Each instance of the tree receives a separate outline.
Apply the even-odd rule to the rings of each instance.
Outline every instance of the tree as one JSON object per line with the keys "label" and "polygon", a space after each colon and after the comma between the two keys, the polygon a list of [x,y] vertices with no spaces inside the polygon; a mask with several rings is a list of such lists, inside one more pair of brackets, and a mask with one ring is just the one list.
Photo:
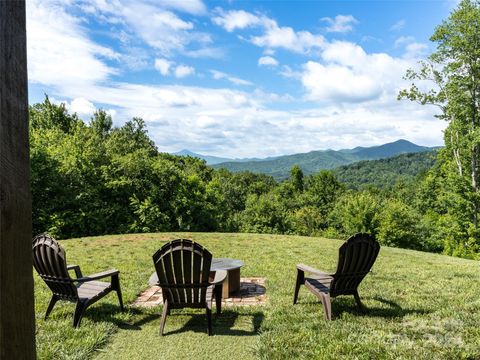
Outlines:
{"label": "tree", "polygon": [[348,236],[352,235],[358,232],[365,232],[375,236],[378,232],[379,222],[380,203],[377,198],[369,192],[364,191],[356,193],[355,192],[344,194],[336,203],[334,208],[330,214],[330,224],[334,226],[343,233]]}
{"label": "tree", "polygon": [[304,185],[304,175],[302,169],[297,165],[296,165],[291,168],[290,173],[290,180],[294,187],[296,191],[303,191]]}
{"label": "tree", "polygon": [[[446,21],[436,28],[430,40],[437,44],[437,50],[430,55],[426,61],[421,62],[421,67],[419,71],[408,70],[405,78],[418,83],[426,81],[434,85],[429,91],[420,90],[421,85],[413,83],[410,88],[400,92],[399,97],[418,102],[423,105],[430,104],[437,106],[441,112],[436,117],[448,121],[448,126],[444,134],[445,147],[442,151],[443,159],[442,169],[445,177],[446,189],[456,201],[456,205],[448,209],[452,219],[459,220],[455,226],[459,226],[463,239],[455,239],[460,246],[478,247],[480,238],[479,223],[480,201],[480,61],[480,2],[476,0],[462,0]],[[467,222],[460,220],[466,213],[468,218]]]}

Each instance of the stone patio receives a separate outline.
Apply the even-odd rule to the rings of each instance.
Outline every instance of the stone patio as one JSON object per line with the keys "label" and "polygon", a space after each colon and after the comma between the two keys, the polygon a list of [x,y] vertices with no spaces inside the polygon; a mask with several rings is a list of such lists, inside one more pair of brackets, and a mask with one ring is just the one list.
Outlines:
{"label": "stone patio", "polygon": [[[231,297],[222,300],[222,306],[241,306],[264,305],[267,300],[265,284],[266,277],[249,277],[247,278],[241,278],[240,283],[240,290],[229,296]],[[152,286],[140,294],[133,304],[135,306],[153,307],[163,303],[162,293],[159,286]]]}

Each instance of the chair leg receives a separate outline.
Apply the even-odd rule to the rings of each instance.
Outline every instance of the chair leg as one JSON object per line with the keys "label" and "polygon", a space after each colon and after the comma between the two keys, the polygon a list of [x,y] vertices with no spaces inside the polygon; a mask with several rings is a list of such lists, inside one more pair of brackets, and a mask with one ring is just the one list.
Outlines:
{"label": "chair leg", "polygon": [[331,303],[330,294],[328,294],[322,293],[320,297],[324,310],[326,320],[331,321],[332,319]]}
{"label": "chair leg", "polygon": [[113,276],[111,281],[112,285],[112,289],[116,291],[117,293],[118,298],[121,310],[121,311],[125,311],[124,310],[122,295],[119,278],[118,274]]}
{"label": "chair leg", "polygon": [[80,325],[81,320],[83,316],[83,314],[87,306],[86,304],[80,301],[78,301],[76,305],[76,309],[75,309],[73,325],[77,329]]}
{"label": "chair leg", "polygon": [[206,310],[207,324],[208,326],[207,331],[209,336],[211,336],[213,334],[212,331],[212,320],[211,307],[210,309],[207,305]]}
{"label": "chair leg", "polygon": [[59,299],[55,294],[53,294],[51,299],[47,308],[45,315],[45,319],[46,321],[48,317],[56,303]]}
{"label": "chair leg", "polygon": [[355,291],[354,296],[357,306],[358,310],[363,311],[365,308],[361,301],[360,297],[359,296],[358,291]]}
{"label": "chair leg", "polygon": [[214,289],[215,293],[216,309],[217,316],[218,315],[222,314],[221,313],[222,298],[223,284],[217,284]]}
{"label": "chair leg", "polygon": [[295,287],[294,294],[293,304],[296,304],[298,299],[298,295],[300,288],[301,285],[304,284],[305,279],[304,278],[304,271],[297,269],[297,276],[296,283]]}
{"label": "chair leg", "polygon": [[169,305],[167,299],[165,302],[164,300],[162,315],[160,325],[160,335],[163,336],[164,334],[164,330],[167,314],[169,314]]}

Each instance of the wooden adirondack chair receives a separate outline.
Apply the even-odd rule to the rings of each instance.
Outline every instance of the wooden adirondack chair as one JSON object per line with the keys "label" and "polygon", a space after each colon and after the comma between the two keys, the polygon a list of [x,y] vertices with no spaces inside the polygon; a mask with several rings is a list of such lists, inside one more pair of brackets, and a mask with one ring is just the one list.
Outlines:
{"label": "wooden adirondack chair", "polygon": [[[55,239],[45,234],[37,235],[33,240],[33,264],[38,274],[42,278],[53,293],[45,315],[46,320],[58,300],[64,300],[76,303],[73,325],[75,327],[79,327],[83,314],[87,307],[100,299],[112,291],[116,291],[118,296],[121,310],[123,311],[123,304],[119,279],[119,270],[113,269],[83,277],[80,267],[77,265],[67,265],[65,251]],[[75,270],[76,278],[70,278],[69,270]],[[110,283],[95,280],[110,277],[111,279]]]}
{"label": "wooden adirondack chair", "polygon": [[[300,287],[303,284],[314,294],[319,298],[323,305],[326,319],[331,321],[331,298],[341,295],[353,295],[359,308],[363,308],[358,292],[358,287],[364,277],[368,274],[376,259],[380,249],[380,245],[371,235],[359,233],[349,238],[340,248],[337,269],[334,274],[328,274],[303,264],[297,264],[297,277],[293,303],[296,304]],[[313,274],[313,276],[305,277],[305,272]]]}
{"label": "wooden adirondack chair", "polygon": [[166,244],[153,255],[153,259],[162,292],[164,303],[160,326],[160,334],[163,336],[166,317],[170,312],[170,309],[189,308],[205,308],[206,312],[208,328],[208,335],[212,335],[211,311],[213,296],[216,300],[217,315],[221,313],[222,284],[227,274],[224,270],[216,271],[213,280],[210,276],[210,270],[212,258],[212,254],[206,249],[199,244],[187,239],[176,239]]}

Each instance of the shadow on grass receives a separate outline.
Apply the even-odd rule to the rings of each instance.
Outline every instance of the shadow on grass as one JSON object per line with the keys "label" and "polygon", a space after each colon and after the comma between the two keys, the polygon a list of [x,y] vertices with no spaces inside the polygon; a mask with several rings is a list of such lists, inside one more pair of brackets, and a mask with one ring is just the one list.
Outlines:
{"label": "shadow on grass", "polygon": [[396,318],[404,317],[404,316],[412,314],[426,314],[430,312],[429,310],[419,308],[415,309],[407,308],[403,308],[398,304],[390,300],[379,297],[374,297],[373,300],[377,301],[387,306],[379,307],[363,306],[363,309],[359,309],[351,299],[343,298],[338,298],[334,300],[332,308],[335,317],[344,312],[353,313],[360,316],[371,317]]}
{"label": "shadow on grass", "polygon": [[[262,312],[256,312],[252,314],[240,314],[233,311],[225,310],[219,315],[213,315],[212,324],[213,335],[220,336],[253,336],[258,334],[262,321],[263,323],[264,316]],[[169,318],[176,316],[173,311],[172,314],[167,316],[165,331],[165,335],[170,335],[190,331],[206,333],[207,331],[207,320],[205,314],[191,314],[191,318],[179,329],[171,331],[168,331],[168,322]],[[234,327],[237,320],[241,318],[241,323],[245,324],[247,318],[251,318],[252,330],[235,329]],[[188,314],[183,313],[179,316],[184,316]]]}
{"label": "shadow on grass", "polygon": [[[364,303],[363,309],[359,309],[353,299],[346,297],[338,297],[333,299],[332,304],[332,318],[338,318],[343,313],[351,313],[360,316],[371,317],[398,318],[413,314],[427,314],[431,311],[419,308],[415,309],[403,308],[395,302],[379,297],[374,297],[373,300],[378,301],[387,307],[378,307],[366,306]],[[303,304],[318,304],[321,311],[323,311],[321,303],[309,301]]]}
{"label": "shadow on grass", "polygon": [[[141,326],[152,321],[159,319],[159,314],[153,313],[134,307],[126,307],[124,313],[120,310],[119,306],[107,303],[103,303],[101,304],[95,304],[85,312],[84,317],[89,319],[95,322],[99,321],[104,322],[111,322],[121,329],[128,330],[141,330]],[[125,315],[134,319],[133,321],[129,321],[122,319]]]}

